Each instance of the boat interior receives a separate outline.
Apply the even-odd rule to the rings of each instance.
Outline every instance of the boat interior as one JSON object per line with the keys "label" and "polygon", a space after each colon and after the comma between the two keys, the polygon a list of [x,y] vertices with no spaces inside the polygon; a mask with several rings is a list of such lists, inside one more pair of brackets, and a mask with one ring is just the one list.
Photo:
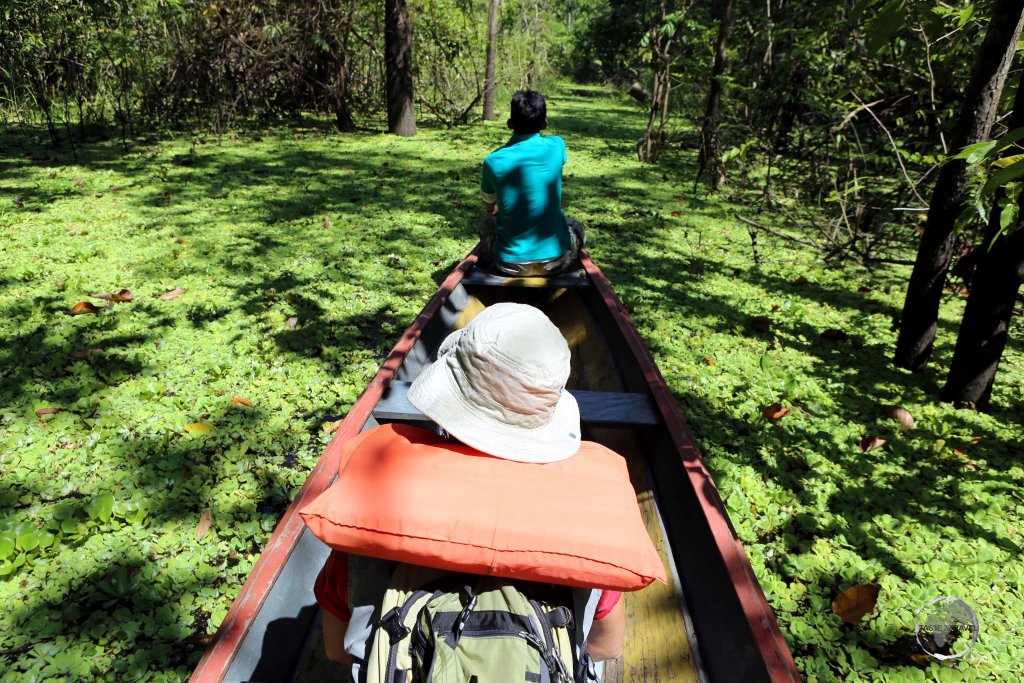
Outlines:
{"label": "boat interior", "polygon": [[[647,528],[668,570],[669,582],[624,595],[627,618],[627,636],[622,658],[605,663],[605,682],[638,681],[772,680],[747,625],[751,618],[736,598],[735,574],[704,522],[708,507],[694,489],[694,472],[706,473],[681,420],[674,424],[666,406],[667,388],[659,399],[651,385],[663,384],[645,348],[622,333],[625,312],[610,305],[583,270],[554,278],[506,278],[473,268],[456,284],[421,332],[362,428],[395,421],[423,426],[433,425],[405,398],[410,383],[433,358],[448,333],[465,325],[488,305],[509,300],[539,307],[559,328],[572,348],[572,367],[569,388],[579,402],[584,438],[604,444],[625,458]],[[346,680],[344,668],[323,658],[318,609],[312,594],[312,583],[329,550],[307,530],[302,536],[227,674],[227,681],[313,681]],[[702,494],[718,497],[708,476]]]}

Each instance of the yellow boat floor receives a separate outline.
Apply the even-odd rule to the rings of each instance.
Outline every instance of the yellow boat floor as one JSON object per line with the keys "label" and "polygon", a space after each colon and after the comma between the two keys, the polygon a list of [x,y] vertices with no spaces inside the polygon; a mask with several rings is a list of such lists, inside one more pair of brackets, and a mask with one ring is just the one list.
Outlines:
{"label": "yellow boat floor", "polygon": [[647,470],[637,444],[629,436],[625,429],[622,438],[616,438],[604,431],[601,441],[626,458],[631,478],[648,532],[658,551],[663,563],[669,570],[670,583],[666,585],[656,582],[641,591],[624,594],[627,626],[623,657],[605,664],[604,683],[663,681],[686,683],[699,681],[695,660],[685,630],[680,600],[673,582],[670,558],[659,512],[650,488]]}
{"label": "yellow boat floor", "polygon": [[[634,429],[624,428],[590,429],[586,437],[600,442],[625,457],[647,530],[669,572],[670,584],[664,585],[657,582],[640,591],[624,595],[627,623],[626,639],[622,658],[605,663],[604,683],[659,681],[686,683],[699,681],[695,659],[686,634],[682,612],[682,603],[672,576],[673,566],[664,534],[663,525],[652,490],[642,443]],[[557,289],[541,307],[560,330],[570,346],[572,362],[568,385],[573,388],[597,391],[625,391],[622,369],[616,366],[611,349],[579,291]]]}

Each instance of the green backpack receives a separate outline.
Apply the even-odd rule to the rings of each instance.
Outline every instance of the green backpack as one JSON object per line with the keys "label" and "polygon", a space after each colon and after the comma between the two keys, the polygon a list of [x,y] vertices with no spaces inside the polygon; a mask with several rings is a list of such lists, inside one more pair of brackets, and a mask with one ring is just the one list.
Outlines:
{"label": "green backpack", "polygon": [[383,602],[366,667],[368,683],[585,683],[594,670],[584,652],[582,663],[577,653],[574,611],[564,605],[573,604],[571,589],[490,577],[445,573],[400,563],[394,572]]}

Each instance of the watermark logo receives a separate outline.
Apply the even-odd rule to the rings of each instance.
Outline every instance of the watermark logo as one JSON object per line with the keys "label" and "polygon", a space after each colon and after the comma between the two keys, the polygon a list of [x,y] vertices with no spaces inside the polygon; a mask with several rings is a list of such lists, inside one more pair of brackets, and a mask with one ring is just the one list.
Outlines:
{"label": "watermark logo", "polygon": [[915,633],[920,647],[930,656],[939,660],[950,660],[962,657],[968,653],[978,641],[979,625],[976,615],[969,605],[958,598],[947,596],[928,601],[918,612],[915,619]]}

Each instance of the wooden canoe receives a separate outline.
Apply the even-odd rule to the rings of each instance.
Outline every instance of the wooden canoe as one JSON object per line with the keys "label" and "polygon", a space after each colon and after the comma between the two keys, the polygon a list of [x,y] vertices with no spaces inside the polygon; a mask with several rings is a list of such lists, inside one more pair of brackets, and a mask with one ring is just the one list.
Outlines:
{"label": "wooden canoe", "polygon": [[565,335],[574,354],[570,389],[579,402],[585,438],[602,442],[626,458],[648,528],[670,573],[669,586],[657,584],[626,596],[628,632],[623,658],[607,664],[604,681],[737,681],[745,683],[799,681],[795,664],[683,417],[636,328],[602,272],[584,252],[580,271],[548,279],[499,277],[476,267],[476,250],[457,265],[400,340],[343,421],[326,450],[283,517],[192,676],[192,682],[343,680],[341,672],[320,655],[319,611],[312,594],[312,584],[329,550],[306,529],[297,511],[326,489],[337,475],[341,445],[361,431],[385,422],[425,423],[425,418],[404,397],[409,384],[433,359],[442,340],[487,305],[502,301],[529,303],[542,308]]}

